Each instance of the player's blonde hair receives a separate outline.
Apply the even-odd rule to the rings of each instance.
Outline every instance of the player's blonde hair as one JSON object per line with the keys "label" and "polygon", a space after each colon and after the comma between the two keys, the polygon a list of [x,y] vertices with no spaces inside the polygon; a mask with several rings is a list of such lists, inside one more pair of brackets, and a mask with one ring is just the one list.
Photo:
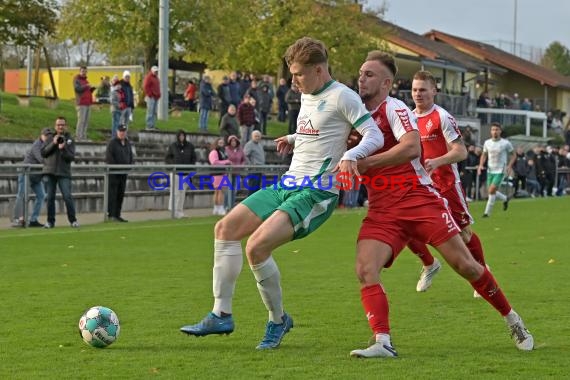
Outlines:
{"label": "player's blonde hair", "polygon": [[285,54],[285,60],[288,66],[290,66],[294,63],[298,63],[303,65],[328,63],[328,53],[325,45],[322,41],[308,37],[303,37],[298,40],[288,48]]}
{"label": "player's blonde hair", "polygon": [[366,58],[366,61],[377,61],[383,65],[389,70],[393,77],[397,76],[398,70],[394,57],[390,54],[379,50],[374,50],[369,52]]}
{"label": "player's blonde hair", "polygon": [[437,87],[435,78],[431,72],[427,71],[419,71],[414,74],[413,80],[416,80],[429,81],[433,86],[435,88]]}

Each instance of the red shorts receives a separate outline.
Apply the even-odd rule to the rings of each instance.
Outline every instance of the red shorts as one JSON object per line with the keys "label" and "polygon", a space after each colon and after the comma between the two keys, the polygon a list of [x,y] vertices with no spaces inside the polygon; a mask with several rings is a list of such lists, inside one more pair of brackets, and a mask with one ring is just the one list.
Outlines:
{"label": "red shorts", "polygon": [[448,207],[451,213],[454,220],[457,224],[461,230],[475,222],[469,212],[468,205],[465,198],[465,194],[463,189],[460,183],[456,183],[455,187],[451,188],[445,192],[439,194],[448,201]]}
{"label": "red shorts", "polygon": [[384,267],[390,267],[398,255],[406,245],[411,237],[424,243],[437,246],[448,240],[461,231],[453,219],[446,205],[446,201],[432,188],[425,186],[419,186],[403,196],[398,203],[375,207],[373,204],[364,220],[359,233],[358,240],[376,240],[388,244],[392,249],[392,257]]}

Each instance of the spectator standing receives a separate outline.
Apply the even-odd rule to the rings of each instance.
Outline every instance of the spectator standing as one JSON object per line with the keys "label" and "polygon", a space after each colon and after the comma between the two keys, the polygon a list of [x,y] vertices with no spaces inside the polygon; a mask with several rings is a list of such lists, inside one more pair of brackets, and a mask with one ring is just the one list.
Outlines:
{"label": "spectator standing", "polygon": [[234,71],[230,73],[229,89],[230,91],[230,103],[236,106],[236,107],[239,105],[241,97],[241,87],[238,76],[237,72]]}
{"label": "spectator standing", "polygon": [[158,101],[161,97],[160,86],[160,82],[158,76],[158,72],[159,70],[157,66],[152,66],[150,70],[145,77],[143,83],[143,88],[145,95],[145,101],[147,106],[146,115],[146,130],[157,130],[156,124],[157,116],[157,111]]}
{"label": "spectator standing", "polygon": [[276,92],[276,94],[278,101],[278,121],[282,122],[286,122],[288,106],[286,100],[286,95],[289,90],[289,88],[285,79],[281,78],[279,81],[279,86]]}
{"label": "spectator standing", "polygon": [[269,91],[270,90],[268,85],[263,85],[261,88],[261,92],[259,98],[259,103],[260,101],[259,108],[260,117],[259,129],[263,135],[267,135],[267,122],[269,115],[271,111],[272,103],[272,99],[271,95]]}
{"label": "spectator standing", "polygon": [[[265,152],[263,146],[261,142],[262,135],[260,131],[253,131],[251,140],[246,143],[244,147],[244,152],[247,165],[265,165]],[[260,187],[263,173],[251,173],[250,175],[251,177],[249,183],[249,195],[255,193]]]}
{"label": "spectator standing", "polygon": [[87,79],[87,66],[81,66],[78,74],[73,78],[73,83],[75,94],[77,112],[76,139],[80,141],[86,140],[90,114],[90,108],[93,102],[93,91],[96,89],[90,85]]}
{"label": "spectator standing", "polygon": [[226,113],[230,104],[232,104],[232,100],[230,90],[229,78],[225,75],[222,80],[222,81],[217,88],[217,92],[219,100],[220,116],[220,124],[223,117]]}
{"label": "spectator standing", "polygon": [[[35,199],[32,213],[29,219],[28,227],[41,227],[44,225],[37,221],[46,195],[42,181],[42,174],[29,174],[29,184],[35,195]],[[48,128],[42,129],[40,137],[35,141],[27,152],[23,161],[24,164],[43,164],[44,160],[41,154],[41,150],[47,140],[51,138],[54,133]],[[13,218],[14,220],[12,226],[17,227],[21,227],[25,226],[24,212],[23,211],[27,204],[24,203],[25,183],[25,174],[19,174],[18,179],[18,190],[15,203]]]}
{"label": "spectator standing", "polygon": [[473,190],[476,184],[477,168],[479,163],[480,157],[476,153],[476,147],[473,145],[469,145],[467,149],[468,151],[467,157],[465,161],[464,172],[464,186],[466,195],[466,199],[469,203],[474,198],[478,196]]}
{"label": "spectator standing", "polygon": [[300,111],[301,103],[301,93],[298,89],[295,84],[292,84],[286,95],[286,101],[288,105],[289,120],[289,124],[288,133],[293,135],[296,131],[297,127],[297,119]]}
{"label": "spectator standing", "polygon": [[121,87],[122,95],[122,104],[120,104],[121,114],[120,124],[127,126],[127,129],[133,119],[134,101],[134,93],[133,88],[130,81],[131,77],[130,71],[126,70],[123,73],[123,77],[119,83]]}
{"label": "spectator standing", "polygon": [[67,125],[66,120],[63,116],[59,116],[56,120],[55,125],[55,133],[50,140],[48,139],[41,150],[41,154],[44,159],[44,166],[42,171],[47,193],[47,222],[43,228],[55,228],[55,208],[56,186],[58,186],[62,194],[66,208],[68,220],[72,228],[78,228],[79,226],[76,216],[74,200],[71,193],[71,162],[73,162],[75,157],[75,145],[70,134],[67,131]]}
{"label": "spectator standing", "polygon": [[210,77],[206,75],[203,79],[200,85],[200,107],[199,128],[201,132],[207,132],[208,126],[208,119],[209,113],[212,108],[213,100],[215,93],[212,87]]}
{"label": "spectator standing", "polygon": [[237,110],[237,117],[239,124],[240,128],[241,144],[245,146],[245,144],[251,139],[251,135],[254,126],[256,122],[255,105],[255,98],[245,96],[242,102],[239,106]]}
{"label": "spectator standing", "polygon": [[[106,153],[106,164],[111,165],[130,165],[134,163],[132,147],[130,142],[127,138],[127,125],[119,125],[117,132],[117,136],[111,139],[107,146]],[[110,221],[121,222],[129,222],[121,217],[121,213],[124,196],[126,190],[127,174],[112,174],[113,170],[112,168],[108,178],[108,216]],[[125,171],[125,169],[120,169],[117,171]]]}
{"label": "spectator standing", "polygon": [[552,154],[552,149],[549,145],[545,150],[544,147],[541,148],[539,153],[536,158],[536,163],[538,179],[541,187],[541,196],[552,196],[553,189],[555,176],[556,166],[555,158]]}
{"label": "spectator standing", "polygon": [[222,117],[220,125],[220,136],[224,138],[224,142],[227,144],[229,143],[228,140],[229,136],[234,135],[239,135],[239,126],[236,114],[237,114],[236,105],[230,104],[227,109],[227,113]]}
{"label": "spectator standing", "polygon": [[[188,140],[184,130],[179,130],[176,136],[176,141],[171,144],[168,148],[165,160],[167,164],[180,165],[194,165],[196,162],[196,158],[195,147]],[[184,210],[184,206],[186,194],[186,189],[183,183],[180,182],[180,172],[184,175],[188,175],[188,170],[177,170],[171,177],[170,196],[168,209],[172,210],[172,197],[174,194],[174,216],[177,220],[185,217]]]}
{"label": "spectator standing", "polygon": [[[245,165],[245,156],[244,152],[236,135],[232,135],[228,137],[226,148],[225,146],[227,157],[231,162],[232,165]],[[237,189],[237,173],[232,169],[231,180],[232,186],[226,193],[225,202],[225,206],[227,210],[231,210],[234,206],[236,197]]]}
{"label": "spectator standing", "polygon": [[537,174],[537,170],[534,159],[529,158],[527,162],[528,170],[526,177],[527,191],[532,198],[535,198],[538,194],[542,195],[541,186],[538,180]]}
{"label": "spectator standing", "polygon": [[110,80],[109,76],[103,76],[102,78],[101,76],[101,81],[99,87],[97,88],[96,95],[97,102],[101,104],[109,104],[110,100],[111,83]]}
{"label": "spectator standing", "polygon": [[112,134],[111,138],[116,137],[118,128],[120,124],[122,111],[121,107],[126,105],[124,101],[124,93],[121,86],[117,74],[111,79],[110,105],[110,109],[112,117]]}
{"label": "spectator standing", "polygon": [[513,165],[514,177],[514,192],[516,195],[520,187],[521,190],[526,190],[526,179],[529,169],[528,165],[527,158],[522,147],[518,146],[516,150],[516,157]]}
{"label": "spectator standing", "polygon": [[[214,188],[213,207],[213,215],[225,215],[226,211],[224,208],[224,191],[227,187],[227,183],[224,187],[222,181],[226,174],[222,174],[220,175],[214,175],[213,188]],[[231,162],[226,154],[225,145],[223,138],[218,138],[214,143],[208,157],[210,164],[216,166],[231,165]]]}
{"label": "spectator standing", "polygon": [[188,83],[184,93],[184,98],[186,102],[188,109],[188,111],[195,112],[196,110],[196,97],[197,87],[193,78],[188,81]]}

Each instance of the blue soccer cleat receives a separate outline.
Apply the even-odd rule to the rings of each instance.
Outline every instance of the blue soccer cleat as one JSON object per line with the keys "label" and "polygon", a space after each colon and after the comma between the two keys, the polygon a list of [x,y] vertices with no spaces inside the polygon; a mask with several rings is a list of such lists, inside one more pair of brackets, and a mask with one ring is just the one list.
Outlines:
{"label": "blue soccer cleat", "polygon": [[277,324],[271,321],[267,322],[265,335],[260,343],[255,349],[261,350],[272,349],[277,348],[280,344],[284,336],[293,326],[293,321],[291,317],[285,312],[282,318],[283,322],[281,324]]}
{"label": "blue soccer cleat", "polygon": [[234,323],[232,315],[220,317],[211,312],[201,321],[197,324],[184,326],[180,328],[180,331],[184,333],[189,335],[200,336],[204,336],[214,334],[231,334],[234,330]]}

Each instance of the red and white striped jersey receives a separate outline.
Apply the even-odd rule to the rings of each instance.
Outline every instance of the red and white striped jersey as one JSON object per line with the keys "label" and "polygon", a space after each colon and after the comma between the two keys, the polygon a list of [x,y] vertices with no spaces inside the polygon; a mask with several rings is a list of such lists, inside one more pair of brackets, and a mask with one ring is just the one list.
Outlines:
{"label": "red and white striped jersey", "polygon": [[[417,121],[422,143],[422,162],[429,159],[440,157],[448,152],[448,144],[461,137],[456,121],[447,111],[438,105],[434,104],[430,110],[421,114],[418,113],[417,109],[413,111],[417,117]],[[455,184],[460,182],[460,178],[456,162],[453,164],[443,165],[434,170],[431,176],[434,186],[440,193],[444,193],[450,189],[455,187]]]}
{"label": "red and white striped jersey", "polygon": [[[422,185],[430,185],[431,181],[419,158],[399,165],[375,168],[371,168],[364,174],[370,179],[371,183],[367,185],[368,194],[371,208],[377,207],[385,207],[403,198],[410,191]],[[385,152],[397,145],[401,137],[407,133],[418,129],[414,113],[401,101],[388,96],[385,101],[380,104],[377,109],[371,112],[373,119],[383,134],[384,138],[384,146],[374,154]]]}

